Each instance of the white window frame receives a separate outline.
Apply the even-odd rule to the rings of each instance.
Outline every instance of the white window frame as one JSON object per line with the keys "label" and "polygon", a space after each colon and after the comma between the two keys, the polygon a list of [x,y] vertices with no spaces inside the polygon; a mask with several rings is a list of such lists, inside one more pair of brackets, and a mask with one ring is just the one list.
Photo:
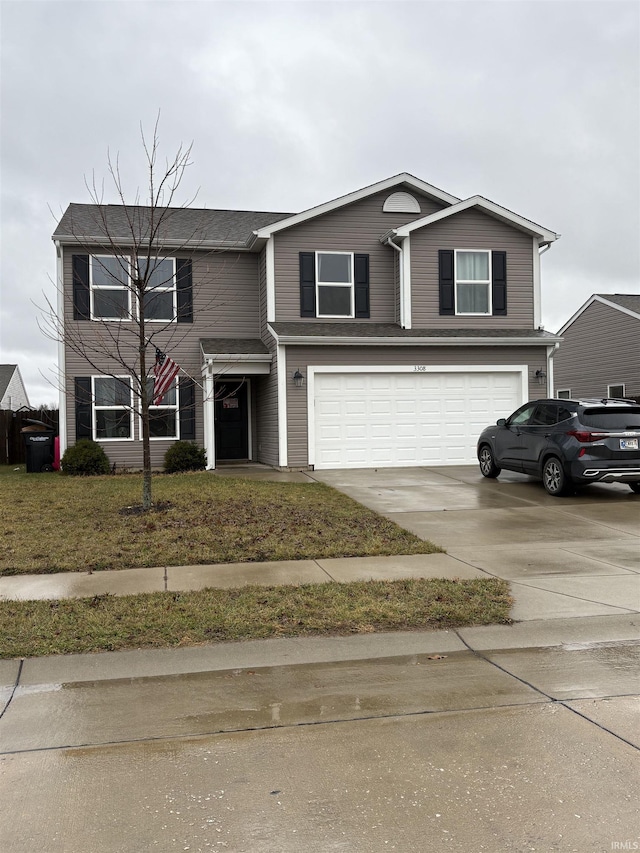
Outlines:
{"label": "white window frame", "polygon": [[[131,259],[129,255],[125,256],[102,254],[89,255],[89,279],[90,301],[90,315],[91,319],[103,322],[121,322],[130,320],[132,315],[131,304]],[[128,282],[117,286],[94,284],[93,264],[95,259],[100,267],[100,260],[114,257],[120,263],[126,263],[128,267]],[[104,317],[96,315],[94,309],[94,295],[95,291],[109,291],[117,291],[125,290],[127,297],[126,317]]]}
{"label": "white window frame", "polygon": [[139,256],[139,260],[148,261],[152,268],[158,261],[162,262],[166,261],[171,262],[173,267],[172,278],[172,284],[150,288],[145,292],[145,296],[155,293],[172,292],[172,316],[169,318],[153,318],[147,317],[145,312],[145,323],[162,323],[164,324],[177,322],[177,265],[175,257],[155,256],[148,258],[145,256]]}
{"label": "white window frame", "polygon": [[[149,411],[150,415],[155,411],[161,409],[173,409],[175,413],[175,421],[176,427],[175,432],[175,436],[150,436],[150,442],[161,441],[173,441],[180,440],[179,394],[179,377],[176,377],[170,387],[175,388],[175,404],[168,404],[163,401],[160,405],[154,405],[151,401],[149,404]],[[139,416],[139,433],[142,437],[142,413],[140,409]],[[153,382],[153,374],[147,378],[147,382],[152,386]]]}
{"label": "white window frame", "polygon": [[[326,250],[315,251],[315,259],[316,317],[326,319],[353,319],[355,315],[354,253],[350,252]],[[350,282],[346,283],[336,282],[321,282],[319,276],[319,259],[320,255],[337,255],[348,256],[350,259]],[[319,309],[320,302],[319,295],[319,287],[327,287],[348,288],[350,292],[350,314],[320,314]]]}
{"label": "white window frame", "polygon": [[571,399],[571,389],[558,389],[555,395],[557,399]]}
{"label": "white window frame", "polygon": [[[455,314],[458,316],[480,316],[484,317],[492,315],[492,251],[487,249],[470,248],[454,250],[454,288]],[[488,308],[487,312],[463,312],[458,310],[458,284],[470,284],[478,286],[486,286],[487,290],[487,304]],[[484,280],[472,279],[474,280],[458,279],[458,255],[467,253],[485,253],[488,257],[488,279]]]}
{"label": "white window frame", "polygon": [[[94,375],[91,377],[92,383],[92,432],[94,441],[101,442],[113,442],[134,441],[134,433],[133,404],[132,399],[133,393],[131,377],[126,375],[122,376]],[[129,436],[125,437],[99,437],[97,426],[97,411],[112,411],[114,410],[129,412]],[[111,380],[119,380],[125,382],[129,387],[129,405],[96,405],[96,398],[95,381],[104,379]]]}
{"label": "white window frame", "polygon": [[[607,385],[607,397],[620,399],[621,398],[625,398],[626,390],[626,383],[619,382],[617,383],[612,383]],[[618,387],[622,389],[622,393],[620,395],[611,393],[611,389]]]}

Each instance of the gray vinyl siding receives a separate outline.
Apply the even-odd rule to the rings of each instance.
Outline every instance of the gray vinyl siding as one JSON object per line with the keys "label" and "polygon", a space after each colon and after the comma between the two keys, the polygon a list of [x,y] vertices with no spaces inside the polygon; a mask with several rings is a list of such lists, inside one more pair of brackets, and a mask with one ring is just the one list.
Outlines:
{"label": "gray vinyl siding", "polygon": [[[152,342],[165,349],[187,374],[201,384],[202,359],[199,343],[200,338],[260,337],[258,255],[246,253],[230,253],[208,252],[196,253],[178,252],[178,257],[191,257],[193,262],[193,298],[194,320],[193,324],[149,324],[149,333],[161,329]],[[72,254],[83,254],[81,250],[65,247],[63,263],[65,287],[65,326],[69,336],[81,335],[88,352],[92,350],[90,361],[66,346],[67,445],[75,443],[75,416],[74,377],[117,373],[122,376],[125,372],[104,351],[99,338],[106,328],[110,336],[109,346],[117,347],[129,363],[137,363],[136,323],[73,321],[72,288]],[[111,462],[125,468],[140,468],[142,464],[142,449],[139,419],[136,415],[134,419],[134,441],[101,441]],[[155,469],[162,467],[164,454],[175,439],[151,441],[152,465]],[[202,390],[196,385],[196,442],[202,446],[204,440]],[[152,346],[147,349],[147,368],[152,367],[155,355]]]}
{"label": "gray vinyl siding", "polygon": [[640,319],[636,318],[596,301],[587,308],[562,335],[564,339],[554,358],[554,389],[570,389],[573,397],[606,397],[608,385],[624,384],[626,397],[640,397]]}
{"label": "gray vinyl siding", "polygon": [[[384,213],[382,209],[385,200],[395,189],[382,192],[276,234],[275,239],[276,318],[280,321],[300,320],[300,300],[299,255],[301,251],[331,251],[365,253],[369,255],[370,291],[370,322],[396,322],[395,269],[395,250],[380,243],[380,236],[389,230],[440,210],[443,206],[414,191],[411,193],[420,201],[421,214]],[[305,322],[315,322],[312,317]]]}
{"label": "gray vinyl siding", "polygon": [[[412,324],[414,328],[452,327],[463,328],[479,327],[490,328],[533,328],[534,315],[533,258],[533,241],[530,236],[479,211],[467,210],[411,233],[411,274]],[[507,251],[507,316],[483,317],[439,316],[439,282],[438,249],[482,249]]]}
{"label": "gray vinyl siding", "polygon": [[267,376],[257,377],[254,383],[256,390],[256,428],[253,457],[256,461],[275,466],[279,465],[278,407],[278,368],[275,341],[269,333],[263,340],[272,353],[271,373]]}
{"label": "gray vinyl siding", "polygon": [[267,324],[267,285],[266,262],[266,249],[265,247],[259,255],[258,264],[259,309],[259,330],[260,336],[264,341],[268,335]]}
{"label": "gray vinyl siding", "polygon": [[529,400],[546,395],[546,390],[537,383],[534,372],[546,364],[546,347],[396,347],[352,346],[338,347],[288,346],[287,351],[287,362],[291,364],[291,368],[298,367],[305,377],[305,384],[302,388],[288,387],[287,400],[288,462],[289,467],[305,467],[308,463],[307,390],[307,366],[336,365],[354,366],[411,365],[418,364],[432,366],[459,365],[529,365]]}

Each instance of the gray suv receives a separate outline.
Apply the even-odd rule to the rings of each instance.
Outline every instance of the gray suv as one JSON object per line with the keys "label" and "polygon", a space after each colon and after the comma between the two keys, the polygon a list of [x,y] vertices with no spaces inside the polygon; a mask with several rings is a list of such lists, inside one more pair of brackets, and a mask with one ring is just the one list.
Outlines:
{"label": "gray suv", "polygon": [[576,487],[595,482],[626,482],[635,494],[640,494],[640,405],[629,400],[603,399],[570,400],[566,399],[544,399],[528,402],[508,417],[485,429],[478,440],[477,451],[481,473],[488,478],[496,478],[502,469],[520,472],[541,478],[548,493],[556,497]]}

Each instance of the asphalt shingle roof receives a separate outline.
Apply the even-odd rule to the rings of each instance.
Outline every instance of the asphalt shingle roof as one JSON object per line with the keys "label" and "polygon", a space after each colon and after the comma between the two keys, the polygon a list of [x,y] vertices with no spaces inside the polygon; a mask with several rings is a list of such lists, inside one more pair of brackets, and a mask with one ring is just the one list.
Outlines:
{"label": "asphalt shingle roof", "polygon": [[270,324],[278,336],[309,337],[380,338],[388,337],[393,338],[511,338],[515,340],[523,338],[538,338],[542,340],[556,337],[545,330],[515,329],[453,328],[404,329],[395,324],[334,322],[274,322]]}
{"label": "asphalt shingle roof", "polygon": [[259,339],[216,338],[211,339],[201,339],[200,344],[204,353],[212,355],[217,353],[230,354],[248,354],[252,355],[261,354],[269,354],[269,351],[265,344]]}
{"label": "asphalt shingle roof", "polygon": [[596,295],[629,310],[640,313],[640,294],[614,294],[602,293]]}
{"label": "asphalt shingle roof", "polygon": [[[178,241],[182,243],[197,242],[244,245],[252,236],[253,231],[293,215],[289,213],[181,208],[165,208],[161,231],[161,240]],[[126,244],[131,242],[133,232],[138,240],[143,239],[150,231],[149,207],[117,205],[97,205],[70,203],[52,236],[57,239],[71,237],[79,239],[104,238],[108,236],[115,242]]]}
{"label": "asphalt shingle roof", "polygon": [[0,399],[3,397],[16,369],[17,365],[13,364],[0,364]]}

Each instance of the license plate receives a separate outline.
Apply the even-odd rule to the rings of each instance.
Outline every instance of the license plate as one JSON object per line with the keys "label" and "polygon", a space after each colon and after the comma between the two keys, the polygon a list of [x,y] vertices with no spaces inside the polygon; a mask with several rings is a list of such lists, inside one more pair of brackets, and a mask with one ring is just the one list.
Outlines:
{"label": "license plate", "polygon": [[630,439],[620,439],[620,450],[638,450],[639,445],[637,437]]}

